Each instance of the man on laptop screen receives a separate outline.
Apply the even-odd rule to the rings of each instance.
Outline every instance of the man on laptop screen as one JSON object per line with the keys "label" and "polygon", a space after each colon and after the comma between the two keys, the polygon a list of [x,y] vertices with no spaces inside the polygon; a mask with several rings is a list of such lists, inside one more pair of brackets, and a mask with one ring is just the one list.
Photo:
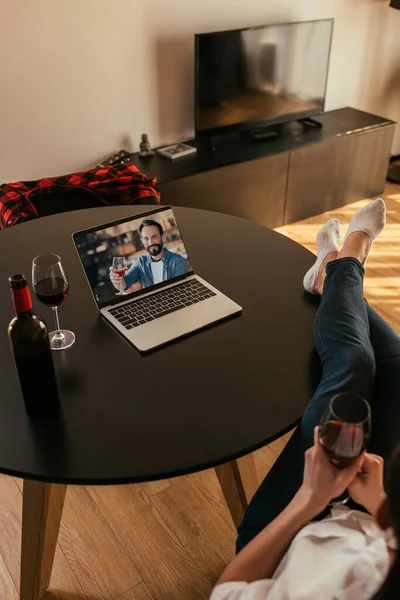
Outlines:
{"label": "man on laptop screen", "polygon": [[142,246],[147,251],[146,255],[137,257],[123,276],[119,275],[116,269],[111,265],[109,269],[109,276],[112,283],[117,290],[126,290],[135,284],[139,284],[142,289],[185,274],[189,272],[187,261],[182,255],[172,252],[165,247],[163,241],[163,227],[159,222],[150,218],[142,221],[138,229]]}
{"label": "man on laptop screen", "polygon": [[172,208],[166,206],[139,215],[121,219],[74,233],[73,239],[91,290],[101,315],[131,343],[143,353],[240,312],[241,307],[195,273]]}
{"label": "man on laptop screen", "polygon": [[182,277],[193,272],[181,234],[172,210],[166,207],[148,215],[124,220],[120,223],[112,223],[107,226],[75,234],[74,238],[92,290],[97,302],[102,306],[109,302],[144,289],[149,290],[155,285]]}

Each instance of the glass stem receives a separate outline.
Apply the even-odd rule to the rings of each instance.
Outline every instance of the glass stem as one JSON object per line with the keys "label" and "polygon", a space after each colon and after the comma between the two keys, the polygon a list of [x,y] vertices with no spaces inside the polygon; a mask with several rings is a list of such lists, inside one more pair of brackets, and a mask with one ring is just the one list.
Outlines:
{"label": "glass stem", "polygon": [[58,307],[56,306],[54,307],[52,307],[52,308],[54,315],[56,329],[56,333],[54,337],[57,339],[62,339],[65,337],[64,336],[61,332],[60,327],[58,313]]}

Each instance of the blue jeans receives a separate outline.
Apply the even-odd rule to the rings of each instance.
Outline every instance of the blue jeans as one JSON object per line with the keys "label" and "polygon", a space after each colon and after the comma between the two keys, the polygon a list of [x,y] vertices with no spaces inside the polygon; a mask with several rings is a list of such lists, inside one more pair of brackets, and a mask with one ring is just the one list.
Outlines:
{"label": "blue jeans", "polygon": [[[304,453],[313,443],[313,433],[334,394],[344,391],[359,394],[371,403],[372,433],[368,451],[388,459],[400,439],[400,338],[390,326],[365,301],[363,291],[364,270],[359,261],[353,258],[344,258],[328,263],[326,270],[327,274],[321,301],[314,323],[314,340],[323,368],[321,381],[305,412],[297,429],[254,496],[238,530],[237,553],[285,508],[301,485],[304,465]],[[325,517],[327,511],[318,517]]]}

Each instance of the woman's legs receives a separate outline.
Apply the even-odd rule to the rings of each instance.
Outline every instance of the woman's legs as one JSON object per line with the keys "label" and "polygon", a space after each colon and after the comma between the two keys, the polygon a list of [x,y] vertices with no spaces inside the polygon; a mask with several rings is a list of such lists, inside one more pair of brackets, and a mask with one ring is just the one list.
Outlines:
{"label": "woman's legs", "polygon": [[321,303],[316,316],[314,330],[315,344],[323,365],[323,373],[321,381],[303,416],[299,426],[253,498],[238,531],[237,550],[238,552],[285,508],[301,485],[304,465],[304,451],[313,444],[313,432],[333,395],[341,391],[356,393],[371,401],[374,387],[375,369],[375,359],[369,336],[368,309],[364,299],[363,288],[364,269],[356,258],[344,258],[327,264],[326,277]]}
{"label": "woman's legs", "polygon": [[[394,418],[392,442],[388,442],[385,431],[391,412],[381,398],[388,393],[386,379],[396,363],[399,349],[393,337],[388,351],[387,335],[392,335],[385,323],[385,331],[379,318],[365,302],[363,292],[364,264],[373,242],[385,226],[386,210],[384,201],[378,198],[359,211],[352,219],[341,252],[336,253],[339,234],[339,224],[328,221],[317,237],[318,256],[315,264],[306,275],[304,283],[310,293],[322,294],[322,299],[315,321],[314,334],[315,344],[323,365],[322,379],[296,431],[255,495],[239,528],[237,544],[238,551],[283,510],[301,485],[304,465],[304,451],[313,444],[313,432],[333,395],[341,391],[357,393],[373,404],[374,431],[371,442],[371,451],[379,451],[383,456],[396,438],[400,426]],[[378,392],[373,396],[375,380],[375,356],[370,337],[370,318],[373,339],[380,368]],[[396,409],[395,403],[400,387],[400,374],[391,386],[392,410]]]}

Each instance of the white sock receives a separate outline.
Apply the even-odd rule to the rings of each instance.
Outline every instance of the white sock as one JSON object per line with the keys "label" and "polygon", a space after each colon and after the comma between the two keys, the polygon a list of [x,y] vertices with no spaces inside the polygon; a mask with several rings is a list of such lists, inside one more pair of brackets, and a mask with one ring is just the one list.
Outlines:
{"label": "white sock", "polygon": [[309,270],[304,277],[303,284],[306,291],[312,294],[316,294],[315,288],[321,266],[327,255],[331,252],[337,252],[340,235],[340,222],[336,217],[328,221],[320,230],[317,235],[317,259],[313,266]]}
{"label": "white sock", "polygon": [[356,232],[363,232],[367,234],[371,240],[371,245],[378,236],[386,225],[386,206],[384,201],[380,197],[370,203],[366,206],[358,211],[351,221],[345,237],[345,241],[350,234]]}

